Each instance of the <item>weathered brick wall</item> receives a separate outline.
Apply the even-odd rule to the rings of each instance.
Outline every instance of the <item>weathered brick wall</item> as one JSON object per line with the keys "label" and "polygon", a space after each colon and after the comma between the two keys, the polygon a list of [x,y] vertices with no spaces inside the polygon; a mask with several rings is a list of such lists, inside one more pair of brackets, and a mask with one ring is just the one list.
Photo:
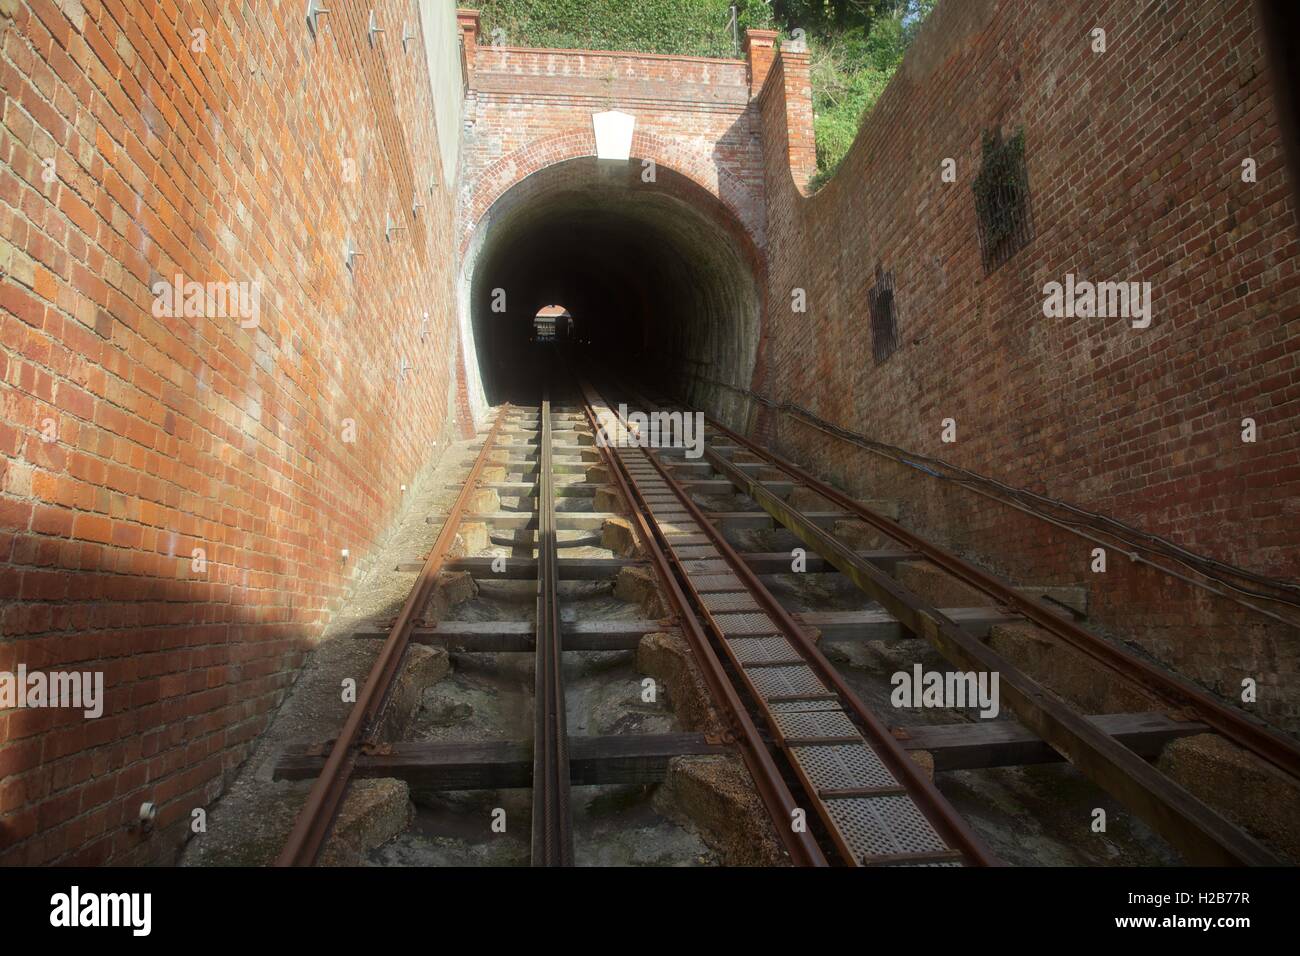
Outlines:
{"label": "weathered brick wall", "polygon": [[636,117],[634,159],[650,158],[681,173],[723,200],[745,225],[756,245],[763,245],[763,167],[755,114],[750,100],[748,65],[745,61],[602,51],[563,51],[491,46],[475,34],[474,22],[463,17],[474,52],[465,119],[461,229],[462,246],[467,245],[474,227],[495,200],[533,172],[570,158],[595,155],[591,114],[616,108]]}
{"label": "weathered brick wall", "polygon": [[[314,40],[296,4],[131,0],[0,0],[0,270],[0,669],[103,670],[108,702],[99,720],[71,710],[0,710],[0,862],[136,862],[167,857],[196,807],[211,799],[261,729],[364,558],[401,507],[401,490],[429,460],[454,415],[453,199],[442,171],[419,18],[406,2],[333,0]],[[261,295],[257,327],[211,314],[155,318],[153,284],[179,273],[188,281],[256,281]],[[146,838],[126,828],[145,799],[161,805],[160,832]],[[372,5],[385,33],[368,43],[365,24]],[[350,271],[342,253],[349,238],[361,254]],[[206,551],[206,571],[192,569],[195,548]],[[404,24],[417,34],[408,52],[401,42]],[[345,442],[346,419],[355,422],[355,442]],[[387,219],[404,228],[385,238]]]}
{"label": "weathered brick wall", "polygon": [[[1044,5],[1030,0],[945,0],[931,17],[834,178],[811,199],[800,194],[789,172],[804,131],[801,74],[784,78],[774,66],[762,95],[768,221],[769,319],[755,388],[775,400],[795,402],[851,430],[1112,516],[1202,553],[1267,574],[1296,578],[1300,568],[1300,249],[1264,56],[1249,0]],[[1083,583],[1091,587],[1093,624],[1130,639],[1232,697],[1246,675],[1262,682],[1258,712],[1292,727],[1300,725],[1296,633],[1112,555],[1107,575],[1090,573],[1090,543],[960,488],[833,441],[782,416],[766,416],[784,448],[859,493],[898,498],[909,521],[1026,583]],[[971,182],[980,168],[982,131],[1024,127],[1034,238],[1008,262],[984,276]],[[1126,318],[1045,318],[1043,288],[1070,273],[1088,280],[1150,281],[1155,311],[1150,328],[1134,330]],[[899,349],[881,365],[873,361],[868,297],[877,263],[895,276]],[[1243,444],[1241,419],[1258,422],[1259,442]],[[789,309],[794,288],[807,291],[807,314]],[[956,443],[940,442],[945,418],[956,419]],[[944,158],[956,160],[956,183],[940,181]],[[1106,29],[1106,53],[1093,52],[1091,30]],[[1242,182],[1242,161],[1257,162],[1258,182]]]}

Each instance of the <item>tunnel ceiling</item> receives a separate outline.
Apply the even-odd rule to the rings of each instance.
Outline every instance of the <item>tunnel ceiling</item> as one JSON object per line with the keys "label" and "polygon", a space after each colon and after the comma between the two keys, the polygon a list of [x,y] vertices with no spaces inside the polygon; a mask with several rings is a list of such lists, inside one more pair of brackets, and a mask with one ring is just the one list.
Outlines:
{"label": "tunnel ceiling", "polygon": [[[574,316],[574,338],[590,344],[578,350],[591,374],[646,377],[680,394],[696,391],[702,378],[747,385],[754,366],[761,310],[758,255],[739,223],[715,197],[673,171],[658,167],[655,183],[643,183],[641,162],[605,163],[583,158],[549,167],[522,181],[498,200],[480,223],[467,263],[474,344],[486,399],[491,404],[513,397],[511,391],[535,389],[539,350],[530,340],[533,316],[543,305],[561,304]],[[505,311],[493,312],[494,293],[504,289]]]}

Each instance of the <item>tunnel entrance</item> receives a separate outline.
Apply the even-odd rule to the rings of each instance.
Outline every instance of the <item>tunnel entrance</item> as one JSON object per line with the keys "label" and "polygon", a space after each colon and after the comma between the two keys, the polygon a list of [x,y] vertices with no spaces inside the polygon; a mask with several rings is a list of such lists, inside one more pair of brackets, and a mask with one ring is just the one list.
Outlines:
{"label": "tunnel entrance", "polygon": [[754,370],[763,309],[760,252],[731,209],[694,181],[660,164],[647,183],[642,162],[607,163],[591,157],[560,162],[530,175],[501,195],[478,223],[465,257],[461,293],[472,401],[479,407],[535,395],[539,365],[555,360],[538,340],[535,320],[541,307],[561,303],[571,316],[571,332],[562,337],[578,371],[603,377],[631,376],[698,399],[712,381],[747,387]]}

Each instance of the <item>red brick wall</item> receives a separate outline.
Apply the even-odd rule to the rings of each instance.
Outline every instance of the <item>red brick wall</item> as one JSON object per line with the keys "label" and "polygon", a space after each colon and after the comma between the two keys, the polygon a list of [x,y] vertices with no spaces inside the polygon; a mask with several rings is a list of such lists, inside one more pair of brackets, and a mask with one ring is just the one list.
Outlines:
{"label": "red brick wall", "polygon": [[724,201],[745,225],[756,245],[763,245],[763,168],[754,110],[751,105],[747,64],[741,61],[602,51],[564,51],[492,46],[478,44],[467,103],[461,226],[461,249],[468,247],[473,229],[494,201],[533,172],[566,159],[595,155],[591,114],[616,108],[636,117],[633,160],[649,158],[687,176]]}
{"label": "red brick wall", "polygon": [[[105,714],[89,721],[77,711],[24,709],[0,712],[0,862],[135,862],[168,857],[193,808],[211,800],[283,695],[300,661],[401,505],[400,484],[411,482],[450,427],[457,342],[450,263],[455,262],[451,196],[441,169],[422,38],[402,52],[403,22],[419,33],[419,17],[401,0],[334,0],[313,41],[296,4],[214,4],[185,0],[0,1],[0,405],[0,669],[103,670],[108,690]],[[259,325],[242,329],[235,317],[154,318],[152,284],[177,273],[192,281],[257,280],[261,290]],[[147,839],[126,829],[144,799],[161,805],[160,832]],[[371,5],[386,31],[372,48],[364,29]],[[363,255],[347,270],[342,251],[349,236]],[[206,549],[206,573],[190,570],[193,548]],[[356,443],[343,442],[344,419],[356,421]],[[206,30],[206,51],[192,50],[194,28]],[[57,441],[41,440],[44,420],[57,423]],[[387,216],[406,228],[384,240]],[[356,180],[344,179],[347,158],[356,162]],[[398,382],[400,359],[414,367]]]}
{"label": "red brick wall", "polygon": [[[774,400],[796,402],[849,429],[1110,515],[1196,551],[1264,573],[1295,578],[1300,570],[1300,248],[1264,57],[1249,0],[1044,5],[1032,0],[945,0],[931,17],[834,178],[813,198],[802,197],[790,175],[802,134],[803,87],[774,66],[763,94],[770,314],[756,387]],[[959,488],[845,446],[784,418],[773,426],[785,448],[859,493],[899,498],[908,520],[1026,583],[1083,583],[1093,590],[1093,625],[1139,641],[1156,654],[1232,697],[1244,675],[1261,681],[1260,714],[1300,726],[1296,633],[1112,555],[1107,576],[1089,571],[1091,544]],[[1035,238],[989,277],[983,274],[971,182],[979,169],[982,130],[1024,127]],[[1070,273],[1092,280],[1150,281],[1155,305],[1151,328],[1137,331],[1124,319],[1044,318],[1043,286]],[[881,366],[872,359],[868,298],[877,264],[894,273],[900,346]],[[1259,442],[1242,444],[1241,419],[1258,421]],[[807,314],[790,312],[791,289],[807,290]],[[945,417],[957,422],[956,444],[939,441]],[[1093,53],[1090,32],[1104,27],[1108,51]],[[1246,156],[1258,163],[1258,183],[1241,181]],[[956,159],[957,182],[941,182],[941,162]]]}

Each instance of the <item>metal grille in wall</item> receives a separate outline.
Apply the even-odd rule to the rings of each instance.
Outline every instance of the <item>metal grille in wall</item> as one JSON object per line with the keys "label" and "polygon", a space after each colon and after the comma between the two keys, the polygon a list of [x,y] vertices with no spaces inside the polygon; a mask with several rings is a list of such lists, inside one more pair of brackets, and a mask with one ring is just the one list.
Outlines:
{"label": "metal grille in wall", "polygon": [[1000,130],[995,133],[986,132],[983,137],[982,166],[973,183],[981,251],[985,275],[989,275],[1033,239],[1033,230],[1025,154],[1024,133],[1022,129],[1013,136],[1004,139]]}
{"label": "metal grille in wall", "polygon": [[879,364],[888,358],[897,349],[897,325],[894,294],[894,280],[892,271],[884,274],[878,264],[876,271],[876,284],[869,292],[868,296],[872,325],[872,339],[875,362]]}

